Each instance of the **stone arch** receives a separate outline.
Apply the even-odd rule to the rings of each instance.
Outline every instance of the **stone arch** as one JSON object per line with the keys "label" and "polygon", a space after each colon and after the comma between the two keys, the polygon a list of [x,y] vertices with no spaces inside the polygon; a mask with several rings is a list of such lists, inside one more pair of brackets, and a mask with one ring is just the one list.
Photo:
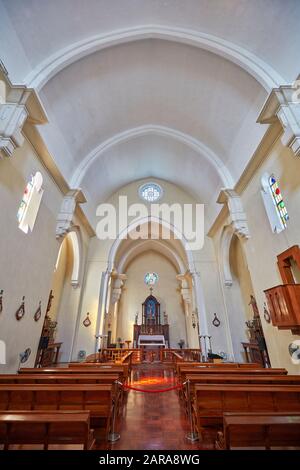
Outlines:
{"label": "stone arch", "polygon": [[280,74],[264,61],[249,51],[222,38],[209,34],[183,28],[177,28],[168,26],[154,25],[146,26],[142,25],[136,27],[124,29],[116,30],[107,34],[101,34],[90,37],[69,45],[48,57],[39,64],[26,76],[24,81],[29,87],[41,90],[45,84],[59,72],[69,65],[93,53],[106,48],[130,42],[152,38],[164,40],[186,44],[206,50],[222,57],[232,62],[242,68],[251,75],[268,91],[286,82]]}
{"label": "stone arch", "polygon": [[172,224],[160,218],[149,215],[150,216],[140,218],[130,223],[118,236],[113,243],[110,249],[108,259],[108,271],[112,273],[113,267],[114,268],[116,256],[119,248],[122,242],[128,235],[132,231],[137,227],[144,224],[151,222],[156,223],[171,231],[179,240],[187,256],[188,268],[191,272],[195,272],[193,255],[188,242],[182,233]]}

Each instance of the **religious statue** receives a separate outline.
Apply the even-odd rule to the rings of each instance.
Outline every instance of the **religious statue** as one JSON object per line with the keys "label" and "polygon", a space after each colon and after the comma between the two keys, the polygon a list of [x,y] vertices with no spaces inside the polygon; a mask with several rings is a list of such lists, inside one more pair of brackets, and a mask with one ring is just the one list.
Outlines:
{"label": "religious statue", "polygon": [[164,324],[168,324],[168,317],[165,311],[164,313]]}
{"label": "religious statue", "polygon": [[135,317],[135,324],[138,324],[138,312],[136,312]]}
{"label": "religious statue", "polygon": [[250,295],[250,301],[248,305],[251,305],[253,310],[254,316],[255,317],[259,317],[259,311],[258,309],[256,300],[254,296],[252,295]]}

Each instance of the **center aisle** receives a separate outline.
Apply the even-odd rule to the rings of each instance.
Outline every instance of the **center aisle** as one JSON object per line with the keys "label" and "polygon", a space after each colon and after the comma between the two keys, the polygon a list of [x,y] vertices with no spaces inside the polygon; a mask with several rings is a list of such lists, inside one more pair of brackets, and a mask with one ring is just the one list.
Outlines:
{"label": "center aisle", "polygon": [[[196,443],[192,444],[184,438],[189,429],[188,422],[185,414],[181,407],[177,391],[170,391],[162,393],[146,393],[130,390],[127,394],[127,402],[124,407],[123,418],[119,430],[121,437],[119,441],[109,446],[110,449],[121,450],[172,450],[199,449],[202,444]],[[132,382],[135,387],[141,389],[159,389],[168,388],[174,384],[174,375],[172,367],[164,364],[152,364],[134,366],[132,373]]]}

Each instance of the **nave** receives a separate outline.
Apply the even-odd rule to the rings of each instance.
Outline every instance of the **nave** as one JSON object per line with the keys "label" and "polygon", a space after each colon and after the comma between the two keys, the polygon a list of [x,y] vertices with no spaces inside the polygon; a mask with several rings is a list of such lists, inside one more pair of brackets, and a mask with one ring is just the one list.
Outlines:
{"label": "nave", "polygon": [[[109,446],[99,446],[100,449],[108,448],[118,450],[128,449],[137,450],[149,449],[150,450],[165,450],[196,449],[200,446],[193,444],[189,444],[185,437],[189,430],[189,425],[187,416],[180,403],[178,392],[174,390],[160,393],[156,393],[138,392],[131,389],[127,395],[126,402],[123,413],[123,417],[120,426],[120,440]],[[176,377],[174,377],[174,370],[172,366],[163,364],[153,364],[149,365],[138,365],[133,367],[132,374],[132,380],[135,386],[141,388],[148,390],[157,390],[166,388],[176,384]]]}
{"label": "nave", "polygon": [[[0,0],[0,457],[10,455],[1,449],[83,449],[114,454],[114,450],[199,450],[260,449],[299,448],[300,375],[300,0]],[[80,452],[81,458],[90,457],[94,452]]]}

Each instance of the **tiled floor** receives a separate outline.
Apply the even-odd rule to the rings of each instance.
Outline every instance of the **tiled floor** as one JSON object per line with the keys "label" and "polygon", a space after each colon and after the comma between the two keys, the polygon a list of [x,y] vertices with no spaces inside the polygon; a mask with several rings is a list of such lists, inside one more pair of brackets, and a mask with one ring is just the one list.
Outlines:
{"label": "tiled floor", "polygon": [[[122,437],[115,443],[111,445],[103,442],[95,447],[99,449],[132,450],[144,449],[159,450],[177,450],[207,448],[211,448],[211,446],[200,442],[193,444],[186,440],[185,436],[189,429],[187,418],[180,405],[177,391],[172,391],[161,393],[143,393],[130,390],[127,397],[127,403],[124,408],[124,414],[118,430]],[[146,365],[135,366],[133,371],[132,382],[135,387],[147,389],[169,388],[174,382],[173,369],[169,366],[161,364],[150,364]],[[163,383],[154,383],[158,380]]]}

